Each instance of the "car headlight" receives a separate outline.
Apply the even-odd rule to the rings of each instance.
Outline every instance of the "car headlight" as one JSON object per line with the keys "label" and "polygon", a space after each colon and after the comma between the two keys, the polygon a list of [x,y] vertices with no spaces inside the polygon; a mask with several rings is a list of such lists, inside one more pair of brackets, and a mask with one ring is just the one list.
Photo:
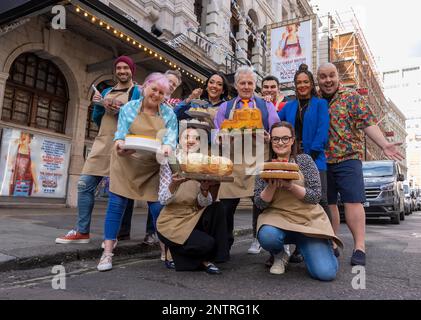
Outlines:
{"label": "car headlight", "polygon": [[390,184],[383,185],[379,188],[383,191],[393,191],[394,187],[394,183],[388,183]]}

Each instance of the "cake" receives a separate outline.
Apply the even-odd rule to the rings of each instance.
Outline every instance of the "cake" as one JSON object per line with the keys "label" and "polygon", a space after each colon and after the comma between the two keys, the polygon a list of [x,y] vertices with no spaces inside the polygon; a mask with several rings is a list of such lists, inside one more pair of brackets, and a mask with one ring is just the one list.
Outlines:
{"label": "cake", "polygon": [[125,142],[125,147],[128,149],[144,150],[149,151],[156,151],[161,148],[161,143],[158,139],[151,137],[140,135],[126,135]]}
{"label": "cake", "polygon": [[299,166],[294,163],[275,161],[264,163],[263,171],[259,174],[262,179],[274,179],[295,180],[300,180],[299,171]]}
{"label": "cake", "polygon": [[181,170],[186,173],[196,173],[212,175],[223,177],[231,175],[233,170],[233,164],[231,160],[227,158],[215,156],[209,156],[199,153],[189,153],[186,158],[181,159],[180,166]]}
{"label": "cake", "polygon": [[246,108],[240,109],[234,111],[233,118],[232,120],[226,120],[222,123],[221,128],[223,130],[246,129],[262,129],[263,125],[261,111],[256,108],[250,108]]}

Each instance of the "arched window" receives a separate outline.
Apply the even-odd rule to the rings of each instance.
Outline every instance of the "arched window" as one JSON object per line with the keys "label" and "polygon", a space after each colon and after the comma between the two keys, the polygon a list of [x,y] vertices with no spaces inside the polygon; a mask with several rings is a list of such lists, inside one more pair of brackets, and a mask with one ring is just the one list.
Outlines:
{"label": "arched window", "polygon": [[[99,129],[96,124],[92,119],[92,115],[94,107],[92,103],[88,108],[88,112],[86,124],[85,137],[86,139],[93,140],[98,135]],[[102,91],[106,89],[114,86],[115,85],[113,81],[111,80],[105,80],[100,83],[96,86],[99,92],[104,92]],[[93,93],[92,95],[91,99],[92,101]]]}
{"label": "arched window", "polygon": [[66,114],[69,100],[67,83],[62,73],[54,63],[48,60],[43,59],[32,53],[24,53],[15,60],[11,68],[9,78],[6,83],[3,109],[2,110],[2,120],[16,123],[27,126],[53,131],[59,133],[65,133]]}

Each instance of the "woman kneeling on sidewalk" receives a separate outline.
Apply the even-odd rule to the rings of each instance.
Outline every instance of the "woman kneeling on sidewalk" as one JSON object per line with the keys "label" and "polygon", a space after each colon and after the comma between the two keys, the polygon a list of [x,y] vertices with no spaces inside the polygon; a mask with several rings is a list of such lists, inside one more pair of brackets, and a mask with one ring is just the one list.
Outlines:
{"label": "woman kneeling on sidewalk", "polygon": [[257,178],[255,193],[255,203],[257,207],[263,210],[258,219],[258,239],[262,247],[276,257],[270,270],[271,274],[284,274],[288,261],[288,257],[284,251],[284,244],[295,244],[303,255],[309,273],[312,278],[322,281],[331,281],[335,279],[338,269],[338,262],[332,249],[331,240],[342,247],[341,241],[335,236],[328,217],[322,207],[318,204],[321,196],[321,183],[317,167],[310,156],[305,154],[296,155],[295,142],[295,133],[293,127],[287,122],[274,124],[271,130],[271,147],[272,159],[290,162],[296,162],[299,166],[300,179],[295,181],[276,179],[267,181]]}
{"label": "woman kneeling on sidewalk", "polygon": [[[225,211],[220,202],[215,202],[220,185],[207,181],[200,182],[192,180],[186,180],[178,175],[176,167],[167,164],[161,166],[160,176],[159,199],[161,204],[165,206],[159,216],[157,223],[158,238],[169,248],[176,271],[187,271],[204,270],[210,274],[221,274],[220,270],[212,262],[225,263],[229,258],[229,251]],[[187,157],[187,153],[196,151],[200,142],[199,132],[193,128],[187,128],[181,135],[180,143],[182,147],[181,152],[175,156],[180,159]]]}

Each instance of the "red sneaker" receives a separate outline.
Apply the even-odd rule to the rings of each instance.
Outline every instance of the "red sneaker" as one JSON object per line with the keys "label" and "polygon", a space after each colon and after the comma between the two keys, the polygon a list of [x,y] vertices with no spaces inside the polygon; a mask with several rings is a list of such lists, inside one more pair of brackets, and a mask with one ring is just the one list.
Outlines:
{"label": "red sneaker", "polygon": [[60,244],[67,244],[71,243],[78,244],[85,244],[90,242],[90,235],[88,234],[83,234],[78,232],[74,230],[70,230],[66,235],[62,237],[56,238],[55,243]]}

